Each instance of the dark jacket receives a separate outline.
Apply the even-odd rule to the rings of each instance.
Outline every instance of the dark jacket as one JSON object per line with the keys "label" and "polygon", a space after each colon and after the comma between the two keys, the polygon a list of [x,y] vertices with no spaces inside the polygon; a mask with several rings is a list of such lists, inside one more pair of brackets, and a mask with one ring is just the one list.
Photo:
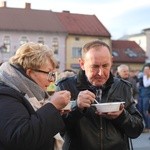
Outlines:
{"label": "dark jacket", "polygon": [[45,105],[41,108],[39,109],[35,112],[33,108],[28,101],[24,98],[24,94],[20,93],[17,91],[3,84],[0,84],[0,138],[0,150],[54,150],[53,145],[54,145],[54,141],[53,136],[64,129],[64,124],[61,116],[57,109],[51,104],[49,103]]}
{"label": "dark jacket", "polygon": [[[126,80],[131,83],[133,92],[133,98],[136,100],[138,100],[139,96],[139,92],[138,85],[136,81],[133,77],[129,77],[125,79],[123,79],[121,80]],[[121,78],[119,75],[116,77]]]}
{"label": "dark jacket", "polygon": [[[95,109],[92,107],[85,109],[82,111],[75,105],[70,113],[63,117],[66,125],[67,130],[64,137],[65,139],[64,150],[128,150],[129,148],[128,137],[133,138],[138,137],[141,133],[143,129],[142,117],[136,108],[132,96],[131,91],[131,87],[130,83],[114,77],[111,74],[110,77],[106,84],[102,88],[102,102],[106,102],[123,101],[125,102],[125,110],[117,119],[111,120],[106,119],[99,116],[95,114]],[[73,77],[69,77],[60,81],[56,84],[57,86],[56,90],[67,90],[71,91],[72,96],[72,100],[76,100],[78,93],[83,90],[87,89],[95,93],[94,87],[90,85],[87,80],[83,71],[80,71],[78,75]]]}

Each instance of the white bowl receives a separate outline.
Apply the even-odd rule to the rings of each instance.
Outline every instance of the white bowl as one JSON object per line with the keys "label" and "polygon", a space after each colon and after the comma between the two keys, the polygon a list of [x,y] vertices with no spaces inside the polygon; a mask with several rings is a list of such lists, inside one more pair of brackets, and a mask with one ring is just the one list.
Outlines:
{"label": "white bowl", "polygon": [[71,101],[61,110],[71,110],[71,107],[74,102],[75,101]]}
{"label": "white bowl", "polygon": [[112,103],[108,102],[110,103],[102,103],[96,104],[92,104],[92,106],[95,106],[98,112],[102,113],[113,112],[119,111],[121,103],[122,104],[126,102],[110,102]]}

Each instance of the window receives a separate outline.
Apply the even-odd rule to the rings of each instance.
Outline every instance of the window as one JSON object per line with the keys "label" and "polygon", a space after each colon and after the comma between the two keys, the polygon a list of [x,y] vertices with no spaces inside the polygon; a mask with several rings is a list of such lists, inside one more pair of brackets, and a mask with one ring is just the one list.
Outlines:
{"label": "window", "polygon": [[138,57],[137,53],[136,53],[132,50],[129,48],[128,47],[125,51],[125,55],[126,54],[130,57]]}
{"label": "window", "polygon": [[2,52],[6,53],[10,52],[10,37],[9,36],[5,36],[3,40],[3,45],[1,46]]}
{"label": "window", "polygon": [[20,41],[20,45],[24,44],[28,42],[28,40],[26,36],[22,36]]}
{"label": "window", "polygon": [[72,58],[77,58],[81,57],[81,52],[82,48],[80,47],[73,47],[72,50]]}
{"label": "window", "polygon": [[0,52],[4,52],[4,54],[7,50],[7,48],[4,44],[0,46]]}
{"label": "window", "polygon": [[118,57],[119,55],[116,51],[112,51],[112,56]]}
{"label": "window", "polygon": [[142,42],[141,41],[140,39],[138,42],[140,46]]}
{"label": "window", "polygon": [[58,42],[58,38],[54,37],[56,38],[53,38],[52,43],[52,47],[54,51],[54,54],[58,54],[59,45]]}
{"label": "window", "polygon": [[79,37],[75,37],[75,40],[78,41],[81,39]]}
{"label": "window", "polygon": [[44,45],[44,38],[43,37],[39,37],[38,39],[38,43],[40,43]]}

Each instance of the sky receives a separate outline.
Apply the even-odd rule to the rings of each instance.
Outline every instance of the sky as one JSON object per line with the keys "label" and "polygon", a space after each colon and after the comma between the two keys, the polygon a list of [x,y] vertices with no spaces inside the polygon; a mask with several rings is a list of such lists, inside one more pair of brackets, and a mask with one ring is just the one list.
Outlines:
{"label": "sky", "polygon": [[110,33],[112,38],[113,39],[117,39],[125,35],[136,34],[141,33],[143,29],[150,28],[150,0],[0,0],[1,1],[6,1],[7,3],[7,7],[23,8],[25,7],[25,3],[31,3],[31,8],[34,9],[47,10],[51,10],[55,12],[61,12],[64,10],[70,11],[70,13],[85,14],[92,15],[96,15],[97,17]]}

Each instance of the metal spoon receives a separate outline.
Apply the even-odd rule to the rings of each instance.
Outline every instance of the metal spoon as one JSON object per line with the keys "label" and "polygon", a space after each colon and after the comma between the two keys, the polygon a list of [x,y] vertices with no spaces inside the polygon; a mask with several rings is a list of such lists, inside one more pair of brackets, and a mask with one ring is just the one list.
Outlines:
{"label": "metal spoon", "polygon": [[99,104],[99,103],[95,98],[94,101],[97,103],[95,104]]}

